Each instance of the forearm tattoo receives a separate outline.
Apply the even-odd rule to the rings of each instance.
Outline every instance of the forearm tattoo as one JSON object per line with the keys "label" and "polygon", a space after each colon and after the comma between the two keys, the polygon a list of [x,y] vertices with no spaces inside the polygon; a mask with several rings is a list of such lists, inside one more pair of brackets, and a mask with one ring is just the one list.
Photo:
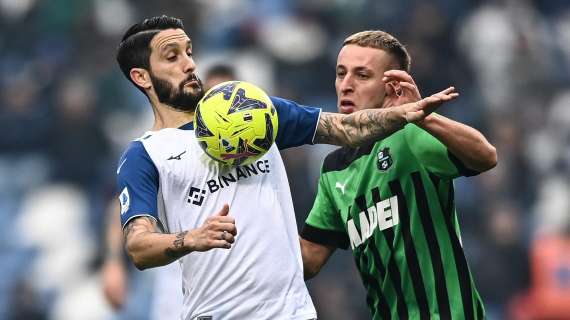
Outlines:
{"label": "forearm tattoo", "polygon": [[184,245],[184,241],[185,237],[188,232],[189,231],[184,231],[177,234],[175,239],[173,242],[172,247],[167,248],[164,252],[166,256],[170,257],[171,258],[177,259],[186,254],[187,253],[184,249],[183,251]]}
{"label": "forearm tattoo", "polygon": [[153,232],[156,228],[156,222],[154,219],[147,217],[138,217],[128,222],[128,223],[124,228],[123,232],[125,243],[131,235],[136,231],[146,231]]}
{"label": "forearm tattoo", "polygon": [[406,124],[405,117],[402,116],[398,110],[394,108],[388,109],[368,109],[360,111],[347,115],[323,112],[320,118],[315,139],[315,143],[323,143],[346,146],[356,146],[376,141],[383,138],[400,129]]}

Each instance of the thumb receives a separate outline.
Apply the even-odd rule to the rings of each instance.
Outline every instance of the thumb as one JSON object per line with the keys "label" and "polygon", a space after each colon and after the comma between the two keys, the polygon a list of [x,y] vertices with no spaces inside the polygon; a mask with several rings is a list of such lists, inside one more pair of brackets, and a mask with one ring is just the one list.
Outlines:
{"label": "thumb", "polygon": [[228,204],[224,204],[222,208],[218,213],[218,216],[227,216],[229,212],[229,206]]}

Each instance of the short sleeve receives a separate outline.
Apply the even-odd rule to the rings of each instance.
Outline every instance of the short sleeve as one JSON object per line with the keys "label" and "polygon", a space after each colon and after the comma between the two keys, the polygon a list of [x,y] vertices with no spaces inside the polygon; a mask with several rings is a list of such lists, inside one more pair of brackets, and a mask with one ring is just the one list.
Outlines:
{"label": "short sleeve", "polygon": [[158,172],[155,166],[140,140],[131,143],[121,158],[117,170],[117,186],[119,194],[119,200],[121,207],[121,223],[123,227],[131,220],[136,217],[143,216],[150,216],[158,221],[157,202],[158,187],[159,185]]}
{"label": "short sleeve", "polygon": [[307,218],[304,226],[301,232],[301,237],[306,240],[316,243],[340,248],[347,249],[349,245],[349,239],[340,214],[340,211],[335,207],[329,192],[327,175],[322,173],[319,180],[317,195],[312,208]]}
{"label": "short sleeve", "polygon": [[322,109],[313,107],[300,105],[292,101],[276,97],[270,97],[277,111],[278,117],[278,130],[276,142],[279,149],[284,149],[292,147],[299,146],[306,144],[313,144],[319,119]]}
{"label": "short sleeve", "polygon": [[458,158],[451,153],[443,143],[426,131],[416,125],[408,124],[405,128],[405,139],[416,159],[428,170],[432,172],[439,177],[451,179],[461,176],[471,176],[480,173],[466,167]]}

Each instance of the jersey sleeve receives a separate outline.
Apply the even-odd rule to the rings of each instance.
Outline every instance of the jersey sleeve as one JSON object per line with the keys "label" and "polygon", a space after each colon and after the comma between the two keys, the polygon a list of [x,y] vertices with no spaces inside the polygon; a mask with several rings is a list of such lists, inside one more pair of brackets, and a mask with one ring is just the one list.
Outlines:
{"label": "jersey sleeve", "polygon": [[141,142],[135,140],[129,147],[121,157],[117,171],[117,186],[119,194],[119,200],[121,207],[121,223],[123,227],[131,220],[136,217],[145,216],[149,216],[158,221],[157,198],[159,183],[158,172],[150,157]]}
{"label": "jersey sleeve", "polygon": [[339,211],[334,205],[330,196],[328,180],[326,175],[321,173],[319,180],[317,195],[312,208],[307,218],[304,226],[300,234],[303,239],[316,243],[340,248],[347,249],[349,245],[349,239]]}
{"label": "jersey sleeve", "polygon": [[295,102],[281,98],[275,97],[270,97],[277,111],[278,117],[278,130],[276,139],[276,143],[279,149],[284,149],[292,147],[299,146],[306,144],[312,144],[316,133],[317,126],[322,109],[313,107],[300,105]]}
{"label": "jersey sleeve", "polygon": [[408,124],[405,128],[405,138],[413,154],[420,163],[430,171],[440,177],[451,179],[461,176],[472,176],[480,173],[466,167],[456,156],[451,153],[443,143],[426,131],[416,125]]}

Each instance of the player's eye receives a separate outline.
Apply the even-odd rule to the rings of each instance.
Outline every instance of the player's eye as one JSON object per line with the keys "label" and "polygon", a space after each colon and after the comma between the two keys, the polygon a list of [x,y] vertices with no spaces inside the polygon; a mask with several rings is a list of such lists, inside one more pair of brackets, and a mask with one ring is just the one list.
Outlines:
{"label": "player's eye", "polygon": [[363,79],[368,79],[369,77],[369,75],[365,73],[359,73],[357,74],[358,78]]}
{"label": "player's eye", "polygon": [[175,55],[169,55],[168,57],[167,55],[167,60],[172,62],[176,60],[177,56]]}
{"label": "player's eye", "polygon": [[339,78],[341,78],[345,76],[346,72],[342,71],[340,71],[340,70],[336,72],[336,76]]}

